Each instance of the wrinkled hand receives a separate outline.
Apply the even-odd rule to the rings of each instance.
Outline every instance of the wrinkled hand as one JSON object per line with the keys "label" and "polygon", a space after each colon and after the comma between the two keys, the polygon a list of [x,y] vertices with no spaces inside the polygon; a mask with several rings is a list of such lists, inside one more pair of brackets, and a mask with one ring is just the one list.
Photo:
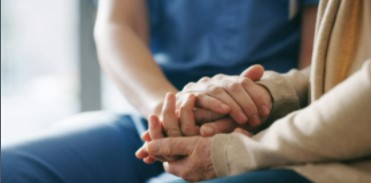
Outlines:
{"label": "wrinkled hand", "polygon": [[[227,133],[232,131],[237,127],[241,127],[245,129],[252,129],[258,127],[269,116],[272,106],[272,99],[268,90],[264,87],[254,82],[260,79],[264,72],[264,68],[259,65],[254,65],[245,70],[240,76],[217,75],[211,78],[204,77],[196,83],[190,83],[181,91],[185,93],[192,93],[197,97],[196,104],[202,104],[202,109],[197,105],[194,114],[196,122],[192,122],[202,126],[201,129],[201,135],[208,136],[218,133]],[[223,103],[230,107],[230,111],[228,116],[217,113],[207,105],[215,105],[215,103]],[[210,111],[206,111],[203,109],[210,109]]]}
{"label": "wrinkled hand", "polygon": [[[195,96],[191,94],[188,94],[189,96],[183,106],[182,104],[180,118],[176,111],[176,99],[173,93],[169,92],[166,95],[161,113],[161,120],[155,115],[150,115],[148,119],[149,129],[142,135],[142,139],[147,142],[156,139],[167,137],[171,137],[184,136],[179,129],[179,125],[184,131],[194,131],[199,132],[199,127],[188,123],[194,121],[193,108],[195,100]],[[154,163],[155,159],[163,161],[171,161],[180,158],[176,156],[149,156],[145,150],[146,144],[145,144],[136,152],[136,156],[141,159],[146,163]],[[180,123],[180,119],[184,121],[183,123]]]}
{"label": "wrinkled hand", "polygon": [[[181,177],[186,180],[192,182],[215,178],[216,175],[211,157],[211,147],[212,137],[191,136],[193,137],[175,137],[155,139],[145,144],[142,148],[142,150],[147,156],[146,158],[151,160],[153,162],[155,158],[153,157],[179,157],[176,159],[156,159],[166,163],[164,163],[165,171]],[[156,121],[154,126],[158,126],[151,129],[152,133],[162,133],[159,121]],[[237,128],[233,131],[239,132],[247,136],[251,136],[250,133],[240,128]]]}
{"label": "wrinkled hand", "polygon": [[[239,76],[234,76],[218,75],[212,78],[202,78],[199,82],[191,84],[185,87],[183,92],[176,97],[172,94],[168,94],[165,99],[160,118],[153,116],[149,118],[149,126],[159,123],[159,127],[164,130],[161,136],[157,136],[150,133],[149,129],[142,137],[147,142],[151,140],[164,137],[190,136],[200,134],[204,136],[211,136],[218,133],[229,133],[238,127],[249,130],[253,127],[255,127],[269,115],[272,105],[272,100],[269,92],[262,86],[257,84],[246,78],[247,77],[257,80],[261,79],[264,69],[260,66],[252,66],[246,70]],[[150,157],[141,149],[136,153],[139,158],[147,157],[143,160],[148,163],[153,162],[155,158],[160,160],[169,159],[177,159],[173,157]],[[243,114],[248,113],[250,117],[248,118],[250,127],[245,124],[241,124],[242,120],[238,121],[238,117]],[[226,111],[231,108],[230,115],[226,116]],[[200,130],[198,125],[202,125]],[[256,118],[259,114],[260,119]]]}
{"label": "wrinkled hand", "polygon": [[[160,120],[163,124],[165,131],[165,135],[170,137],[199,135],[210,136],[219,133],[224,133],[232,131],[238,126],[247,129],[253,129],[260,125],[268,116],[272,107],[272,100],[269,91],[264,87],[254,82],[261,78],[264,72],[264,68],[259,65],[254,65],[245,70],[240,76],[217,75],[211,78],[205,77],[201,79],[196,83],[191,83],[184,87],[182,91],[177,93],[175,98],[176,102],[175,106],[176,110],[177,118],[180,118],[180,122],[176,123],[174,118],[168,118],[162,114],[165,111],[166,101],[164,103]],[[198,128],[202,125],[201,129]]]}
{"label": "wrinkled hand", "polygon": [[[211,158],[211,137],[203,137],[199,136],[187,137],[166,137],[165,139],[164,129],[160,120],[157,116],[151,115],[149,118],[149,131],[142,138],[147,141],[136,153],[136,156],[141,159],[146,163],[152,163],[157,160],[164,162],[164,167],[166,171],[181,177],[188,181],[199,181],[216,177]],[[162,112],[162,116],[170,120],[176,119],[174,94],[168,93],[165,100],[165,104]],[[252,135],[242,129],[237,128],[235,131],[243,133],[249,136]]]}
{"label": "wrinkled hand", "polygon": [[165,171],[181,177],[186,180],[191,182],[214,178],[216,177],[211,158],[211,137],[206,137],[195,136],[191,137],[182,137],[166,138],[153,140],[147,144],[146,149],[149,155],[154,156],[182,156],[183,158],[173,161],[165,162],[164,165]]}

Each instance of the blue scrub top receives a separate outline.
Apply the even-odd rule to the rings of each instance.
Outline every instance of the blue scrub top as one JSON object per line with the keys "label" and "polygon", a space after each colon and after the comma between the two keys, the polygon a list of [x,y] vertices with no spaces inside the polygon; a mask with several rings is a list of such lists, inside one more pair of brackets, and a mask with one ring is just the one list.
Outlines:
{"label": "blue scrub top", "polygon": [[[274,70],[280,72],[285,72],[297,66],[300,40],[300,33],[301,7],[306,5],[317,4],[319,0],[221,0],[147,0],[148,4],[151,35],[151,49],[155,58],[171,82],[180,89],[190,81],[196,81],[203,76],[212,76],[218,73],[222,73],[235,75],[240,73],[246,68],[253,64],[262,64],[268,70]],[[296,3],[295,8],[290,8],[290,3]],[[296,9],[294,16],[290,17],[290,13]]]}

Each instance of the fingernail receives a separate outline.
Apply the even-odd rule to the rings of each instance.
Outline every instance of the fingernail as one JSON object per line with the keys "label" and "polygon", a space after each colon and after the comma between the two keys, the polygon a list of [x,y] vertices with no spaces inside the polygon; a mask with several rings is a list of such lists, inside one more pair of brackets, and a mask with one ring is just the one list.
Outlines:
{"label": "fingernail", "polygon": [[214,128],[213,128],[209,126],[204,126],[202,127],[205,135],[209,136],[214,134],[215,132]]}

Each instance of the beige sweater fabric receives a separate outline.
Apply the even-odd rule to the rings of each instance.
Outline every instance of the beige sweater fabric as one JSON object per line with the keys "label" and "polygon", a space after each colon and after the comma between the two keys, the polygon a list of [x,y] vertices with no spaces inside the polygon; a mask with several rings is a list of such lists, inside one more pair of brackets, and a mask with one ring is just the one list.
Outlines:
{"label": "beige sweater fabric", "polygon": [[221,134],[214,136],[212,146],[212,160],[218,177],[234,175],[253,170],[265,168],[291,168],[314,182],[371,182],[371,0],[322,0],[319,6],[312,64],[311,68],[301,71],[293,70],[283,75],[267,71],[260,83],[264,85],[271,91],[274,103],[270,119],[275,121],[270,127],[252,137],[248,137],[239,133]]}

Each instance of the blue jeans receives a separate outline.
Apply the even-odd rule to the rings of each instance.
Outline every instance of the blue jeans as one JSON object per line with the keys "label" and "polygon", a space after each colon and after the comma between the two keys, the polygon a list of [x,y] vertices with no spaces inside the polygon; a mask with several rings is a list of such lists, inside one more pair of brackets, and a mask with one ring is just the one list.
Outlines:
{"label": "blue jeans", "polygon": [[[81,183],[85,182],[94,183],[103,182],[116,183],[131,182],[129,183],[144,182],[163,173],[163,168],[161,163],[156,163],[148,165],[137,159],[134,155],[135,152],[143,143],[139,137],[136,127],[133,122],[138,120],[127,115],[119,116],[108,115],[100,113],[96,114],[84,114],[67,121],[61,125],[49,130],[49,132],[29,142],[11,147],[7,147],[1,150],[1,183],[57,183],[61,182],[76,183]],[[292,171],[286,170],[282,171],[275,171],[248,173],[237,176],[211,180],[210,183],[225,182],[243,182],[254,180],[253,182],[266,182],[263,180],[270,180],[276,182],[280,179],[287,183],[287,180],[299,180],[295,182],[304,182],[304,178]],[[155,182],[163,182],[168,180],[157,180]]]}
{"label": "blue jeans", "polygon": [[63,182],[74,183],[95,182],[103,183],[144,182],[148,179],[163,173],[163,168],[161,163],[157,163],[150,165],[144,163],[135,157],[135,152],[143,143],[140,138],[134,125],[131,116],[103,116],[101,114],[85,114],[61,125],[63,127],[57,127],[41,137],[26,143],[11,147],[8,147],[1,150],[1,183],[56,183]]}

